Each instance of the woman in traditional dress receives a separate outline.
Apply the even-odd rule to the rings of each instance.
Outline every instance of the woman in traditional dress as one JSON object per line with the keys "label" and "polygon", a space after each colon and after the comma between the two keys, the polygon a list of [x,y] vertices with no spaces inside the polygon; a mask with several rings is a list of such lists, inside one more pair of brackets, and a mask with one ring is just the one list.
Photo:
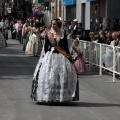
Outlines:
{"label": "woman in traditional dress", "polygon": [[70,50],[71,54],[75,60],[74,64],[76,67],[78,75],[79,74],[86,73],[87,69],[86,71],[86,67],[85,62],[83,57],[83,53],[80,48],[79,43],[79,39],[77,38],[73,41],[73,45],[72,45]]}
{"label": "woman in traditional dress", "polygon": [[25,31],[25,35],[26,33],[25,38],[23,42],[23,51],[27,50],[26,49],[27,43],[28,43],[31,32],[31,28],[29,27],[27,27],[27,31]]}
{"label": "woman in traditional dress", "polygon": [[36,29],[33,29],[32,33],[33,31],[33,33],[34,34],[30,35],[29,40],[26,47],[26,53],[27,55],[38,56],[39,54],[38,48],[39,46],[38,42],[39,42]]}
{"label": "woman in traditional dress", "polygon": [[[38,102],[67,102],[75,100],[78,100],[79,98],[78,89],[79,91],[78,84],[77,75],[75,69],[66,56],[63,55],[60,51],[56,49],[56,47],[61,49],[61,51],[63,51],[68,55],[69,53],[67,39],[66,34],[63,33],[61,29],[62,23],[59,19],[53,19],[51,23],[52,25],[51,30],[46,34],[45,39],[45,43],[39,60],[35,70],[33,79],[31,96],[32,100]],[[52,34],[52,36],[50,39],[49,35]]]}
{"label": "woman in traditional dress", "polygon": [[2,32],[2,28],[0,28],[0,48],[7,47],[8,46],[5,38]]}

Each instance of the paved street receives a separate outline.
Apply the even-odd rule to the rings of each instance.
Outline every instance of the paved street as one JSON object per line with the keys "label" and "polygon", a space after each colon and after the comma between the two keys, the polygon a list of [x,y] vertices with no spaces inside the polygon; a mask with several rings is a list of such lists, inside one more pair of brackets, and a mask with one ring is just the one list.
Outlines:
{"label": "paved street", "polygon": [[13,40],[8,40],[8,47],[0,49],[0,120],[119,120],[120,118],[120,82],[113,83],[107,82],[105,81],[112,81],[112,76],[107,75],[101,76],[97,76],[98,72],[94,69],[90,72],[89,72],[85,75],[83,75],[79,76],[80,94],[80,101],[78,102],[65,103],[57,104],[40,104],[38,105],[31,101],[30,97],[32,78],[33,73],[39,57],[35,57],[27,56],[22,51],[22,45],[17,42],[19,41]]}

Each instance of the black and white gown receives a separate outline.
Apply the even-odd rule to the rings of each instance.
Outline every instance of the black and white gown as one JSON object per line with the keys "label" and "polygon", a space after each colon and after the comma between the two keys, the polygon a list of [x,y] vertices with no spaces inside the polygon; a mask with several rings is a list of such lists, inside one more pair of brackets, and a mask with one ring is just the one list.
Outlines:
{"label": "black and white gown", "polygon": [[[66,57],[65,57],[60,53],[54,49],[50,43],[50,42],[48,39],[47,34],[45,37],[45,43],[43,47],[41,55],[37,65],[34,73],[32,86],[31,97],[34,100],[32,101],[41,102],[64,102],[76,100],[80,99],[78,97],[79,95],[76,96],[76,92],[78,89],[78,84],[77,75],[74,67],[73,66]],[[69,54],[67,39],[66,35],[63,33],[62,32],[62,37],[56,40],[58,45],[63,49]],[[76,88],[77,86],[77,90]]]}

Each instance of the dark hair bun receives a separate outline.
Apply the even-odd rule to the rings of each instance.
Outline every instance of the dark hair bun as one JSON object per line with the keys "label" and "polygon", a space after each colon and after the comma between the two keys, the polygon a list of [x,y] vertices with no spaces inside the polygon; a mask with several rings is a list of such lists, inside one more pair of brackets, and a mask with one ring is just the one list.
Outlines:
{"label": "dark hair bun", "polygon": [[56,20],[57,22],[57,24],[60,29],[62,27],[62,23],[60,19],[58,18],[56,18],[51,21]]}

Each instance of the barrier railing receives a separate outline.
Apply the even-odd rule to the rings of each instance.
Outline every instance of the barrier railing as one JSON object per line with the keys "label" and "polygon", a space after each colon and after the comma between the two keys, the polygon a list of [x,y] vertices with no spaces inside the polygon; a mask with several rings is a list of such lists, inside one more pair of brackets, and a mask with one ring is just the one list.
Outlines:
{"label": "barrier railing", "polygon": [[[83,41],[85,40],[80,40],[80,47],[83,52],[84,57],[85,61],[89,62],[89,64],[91,64],[95,65],[99,67],[99,75],[102,75],[103,68],[105,70],[107,70],[113,73],[113,78],[112,82],[115,82],[115,78],[116,74],[119,75],[120,75],[120,47],[116,47],[104,44],[97,43],[93,42]],[[90,70],[90,65],[89,68]]]}
{"label": "barrier railing", "polygon": [[116,59],[116,69],[115,70],[117,71],[114,71],[118,74],[120,74],[120,47],[115,47],[115,51]]}

